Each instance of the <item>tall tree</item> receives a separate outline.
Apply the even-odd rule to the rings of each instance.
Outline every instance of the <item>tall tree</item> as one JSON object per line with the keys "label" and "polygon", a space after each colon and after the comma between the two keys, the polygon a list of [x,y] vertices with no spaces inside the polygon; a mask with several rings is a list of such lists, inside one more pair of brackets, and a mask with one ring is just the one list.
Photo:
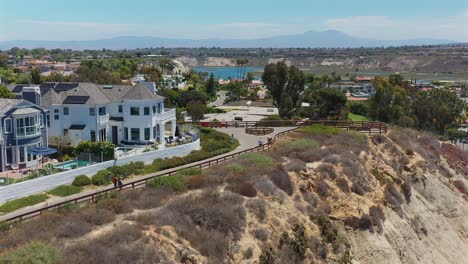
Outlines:
{"label": "tall tree", "polygon": [[41,72],[39,68],[35,67],[31,69],[31,80],[33,84],[40,84],[41,82]]}
{"label": "tall tree", "polygon": [[300,108],[301,102],[301,94],[304,90],[305,84],[305,74],[297,68],[293,66],[288,67],[285,63],[281,62],[274,64],[269,64],[265,67],[262,79],[268,90],[272,96],[274,105],[278,108],[280,117],[290,118],[298,112],[296,111]]}
{"label": "tall tree", "polygon": [[0,98],[4,98],[15,99],[16,97],[16,95],[10,91],[8,89],[6,86],[0,84]]}
{"label": "tall tree", "polygon": [[205,104],[200,101],[190,101],[187,105],[187,111],[191,116],[193,121],[198,121],[204,118],[204,114],[206,106],[205,105]]}
{"label": "tall tree", "polygon": [[206,93],[210,96],[214,94],[216,87],[215,81],[213,73],[211,73],[209,78],[206,84]]}
{"label": "tall tree", "polygon": [[305,109],[303,109],[302,113],[309,118],[317,120],[320,119],[327,119],[336,120],[343,119],[347,118],[347,111],[345,111],[346,107],[347,99],[344,93],[335,89],[327,88],[312,91],[306,95],[304,101],[308,102],[311,105]]}
{"label": "tall tree", "polygon": [[389,83],[392,85],[398,85],[403,86],[404,78],[399,74],[391,74],[388,79],[389,79]]}

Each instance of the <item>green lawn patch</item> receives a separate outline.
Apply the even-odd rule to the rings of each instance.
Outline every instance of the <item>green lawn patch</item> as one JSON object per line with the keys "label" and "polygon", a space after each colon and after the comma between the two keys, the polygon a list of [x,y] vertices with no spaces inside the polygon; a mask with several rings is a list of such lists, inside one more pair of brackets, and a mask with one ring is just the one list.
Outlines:
{"label": "green lawn patch", "polygon": [[287,147],[293,150],[298,151],[309,149],[316,148],[320,147],[320,144],[316,141],[311,139],[301,138],[300,139],[296,139],[286,145],[286,147]]}
{"label": "green lawn patch", "polygon": [[338,128],[331,126],[327,126],[319,124],[317,124],[315,125],[309,126],[301,128],[299,131],[301,131],[305,133],[314,135],[325,134],[334,135],[338,134],[341,130]]}
{"label": "green lawn patch", "polygon": [[176,175],[157,177],[148,181],[149,186],[154,188],[167,187],[171,188],[176,191],[183,191],[187,189],[187,188],[183,182],[183,178],[187,177],[185,176],[187,175],[177,174]]}
{"label": "green lawn patch", "polygon": [[36,194],[38,195],[33,195],[13,200],[6,202],[0,206],[0,212],[6,213],[14,211],[20,208],[21,208],[37,204],[45,201],[49,198],[47,194]]}
{"label": "green lawn patch", "polygon": [[80,192],[81,190],[81,188],[76,186],[70,185],[61,185],[63,186],[59,186],[49,191],[48,194],[52,195],[57,196],[63,197],[75,194]]}
{"label": "green lawn patch", "polygon": [[348,113],[348,119],[352,120],[353,121],[369,121],[369,119],[365,116],[355,114],[351,113]]}
{"label": "green lawn patch", "polygon": [[247,153],[240,156],[240,159],[247,162],[248,165],[257,166],[270,166],[274,164],[274,160],[270,157],[262,154],[256,153]]}
{"label": "green lawn patch", "polygon": [[63,257],[59,250],[55,247],[51,245],[44,244],[43,242],[32,242],[28,244],[8,251],[7,251],[0,255],[0,263],[63,263]]}

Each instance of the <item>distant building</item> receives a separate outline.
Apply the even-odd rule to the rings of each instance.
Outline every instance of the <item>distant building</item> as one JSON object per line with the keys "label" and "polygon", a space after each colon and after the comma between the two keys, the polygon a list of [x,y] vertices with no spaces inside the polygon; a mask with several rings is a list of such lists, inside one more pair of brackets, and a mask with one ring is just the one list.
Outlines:
{"label": "distant building", "polygon": [[33,147],[44,146],[48,146],[47,121],[47,110],[26,100],[10,99],[0,99],[0,171],[4,171],[14,169],[22,169],[37,166],[41,157],[29,154],[29,149]]}

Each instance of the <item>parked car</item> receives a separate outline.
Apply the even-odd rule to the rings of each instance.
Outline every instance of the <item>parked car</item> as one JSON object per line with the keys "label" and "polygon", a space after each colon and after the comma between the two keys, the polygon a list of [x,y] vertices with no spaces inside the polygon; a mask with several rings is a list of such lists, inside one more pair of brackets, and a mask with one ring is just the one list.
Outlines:
{"label": "parked car", "polygon": [[468,139],[464,139],[460,140],[460,143],[464,144],[468,144]]}

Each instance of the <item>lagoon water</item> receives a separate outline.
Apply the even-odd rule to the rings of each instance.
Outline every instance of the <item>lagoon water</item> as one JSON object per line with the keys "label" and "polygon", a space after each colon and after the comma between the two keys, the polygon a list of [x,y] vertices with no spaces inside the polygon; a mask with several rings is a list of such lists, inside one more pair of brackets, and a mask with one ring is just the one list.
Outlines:
{"label": "lagoon water", "polygon": [[[193,70],[197,72],[206,72],[209,76],[212,72],[214,76],[214,77],[218,79],[220,78],[222,79],[226,79],[230,78],[235,79],[239,77],[238,74],[238,68],[236,67],[212,67],[196,66],[198,67],[193,67]],[[245,74],[249,73],[250,72],[263,72],[264,68],[254,67],[246,67],[245,70]],[[255,75],[255,79],[260,79],[260,77]]]}

